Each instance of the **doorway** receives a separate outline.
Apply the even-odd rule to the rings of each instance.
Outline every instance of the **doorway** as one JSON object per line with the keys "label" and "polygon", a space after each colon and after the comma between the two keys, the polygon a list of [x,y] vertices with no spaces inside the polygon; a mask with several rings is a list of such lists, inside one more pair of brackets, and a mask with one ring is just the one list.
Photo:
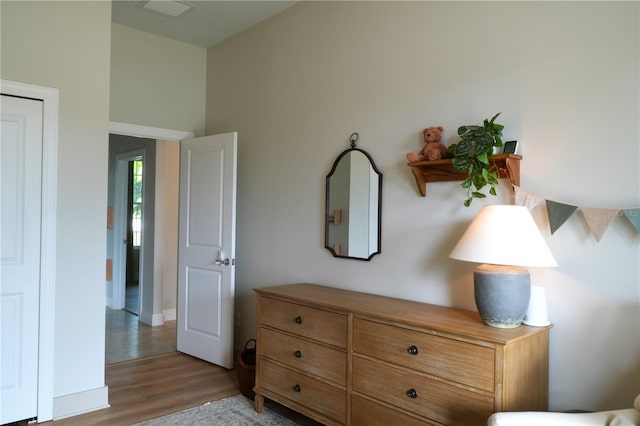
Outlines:
{"label": "doorway", "polygon": [[[115,207],[116,168],[119,163],[123,167],[125,177],[122,182],[125,205],[129,205],[130,162],[142,157],[142,196],[138,274],[139,290],[138,317],[125,310],[127,292],[135,278],[126,279],[126,271],[122,276],[122,282],[130,281],[128,286],[122,285],[122,307],[114,309],[115,274],[117,270],[115,250],[121,250],[123,258],[127,257],[125,239],[126,229],[122,230],[122,239],[116,239],[116,229],[108,230],[107,258],[113,258],[113,282],[107,282],[106,335],[106,364],[175,351],[176,341],[177,251],[179,140],[194,136],[190,133],[111,122],[109,129],[110,150],[109,195],[108,204]],[[129,208],[124,208],[122,224],[137,228],[128,212]],[[112,140],[119,140],[122,146],[112,152]],[[134,235],[130,241],[138,240]]]}
{"label": "doorway", "polygon": [[[143,180],[153,180],[154,170],[146,170],[143,165],[147,156],[148,147],[155,141],[147,140],[135,141],[133,147],[127,142],[110,136],[109,141],[110,158],[114,161],[110,174],[108,194],[109,204],[113,206],[114,213],[113,228],[108,237],[112,242],[111,247],[106,247],[113,260],[112,282],[107,291],[107,306],[113,309],[124,309],[139,317],[142,310],[142,302],[145,285],[144,262],[150,262],[146,257],[145,246],[153,241],[153,221],[144,205],[147,198],[154,198],[144,196]],[[151,234],[146,236],[143,227],[146,221]],[[130,150],[135,147],[139,149]]]}

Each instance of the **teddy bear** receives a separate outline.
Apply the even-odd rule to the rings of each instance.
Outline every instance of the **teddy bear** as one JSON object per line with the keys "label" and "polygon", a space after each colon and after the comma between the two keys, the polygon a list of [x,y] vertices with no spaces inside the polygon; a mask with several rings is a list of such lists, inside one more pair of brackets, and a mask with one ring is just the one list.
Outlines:
{"label": "teddy bear", "polygon": [[443,130],[443,126],[432,126],[423,130],[423,138],[426,144],[425,145],[420,153],[409,153],[405,156],[409,162],[429,160],[436,160],[448,157],[447,156],[447,148],[440,142]]}

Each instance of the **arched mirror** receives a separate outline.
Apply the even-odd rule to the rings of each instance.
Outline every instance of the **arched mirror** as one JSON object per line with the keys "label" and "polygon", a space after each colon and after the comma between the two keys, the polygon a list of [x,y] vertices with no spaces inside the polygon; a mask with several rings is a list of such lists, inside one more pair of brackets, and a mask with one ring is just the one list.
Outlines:
{"label": "arched mirror", "polygon": [[326,178],[325,246],[335,257],[348,258],[368,261],[375,255],[381,253],[381,213],[382,175],[378,170],[371,156],[365,151],[355,147],[358,137],[358,133],[353,133],[350,138],[351,148],[344,151],[337,157],[330,172]]}

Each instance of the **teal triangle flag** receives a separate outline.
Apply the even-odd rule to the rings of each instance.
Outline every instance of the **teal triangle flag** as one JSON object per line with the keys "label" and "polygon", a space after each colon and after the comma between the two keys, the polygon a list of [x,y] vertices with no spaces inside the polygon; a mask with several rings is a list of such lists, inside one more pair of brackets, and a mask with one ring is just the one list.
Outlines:
{"label": "teal triangle flag", "polygon": [[576,210],[577,206],[570,205],[551,201],[545,199],[548,214],[551,233],[552,234],[563,225]]}
{"label": "teal triangle flag", "polygon": [[633,208],[631,209],[625,209],[623,210],[624,214],[634,227],[635,227],[636,231],[640,233],[640,208]]}

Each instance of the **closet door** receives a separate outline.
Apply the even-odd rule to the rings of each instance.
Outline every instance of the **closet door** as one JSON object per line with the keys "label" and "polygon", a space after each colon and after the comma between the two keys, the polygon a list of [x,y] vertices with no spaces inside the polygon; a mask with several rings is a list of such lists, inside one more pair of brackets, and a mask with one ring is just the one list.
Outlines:
{"label": "closet door", "polygon": [[2,95],[1,151],[0,155],[1,193],[1,222],[0,226],[1,244],[0,254],[1,270],[0,284],[1,338],[1,368],[0,423],[4,424],[36,417],[38,408],[38,363],[40,275],[42,138],[43,134],[43,101]]}

